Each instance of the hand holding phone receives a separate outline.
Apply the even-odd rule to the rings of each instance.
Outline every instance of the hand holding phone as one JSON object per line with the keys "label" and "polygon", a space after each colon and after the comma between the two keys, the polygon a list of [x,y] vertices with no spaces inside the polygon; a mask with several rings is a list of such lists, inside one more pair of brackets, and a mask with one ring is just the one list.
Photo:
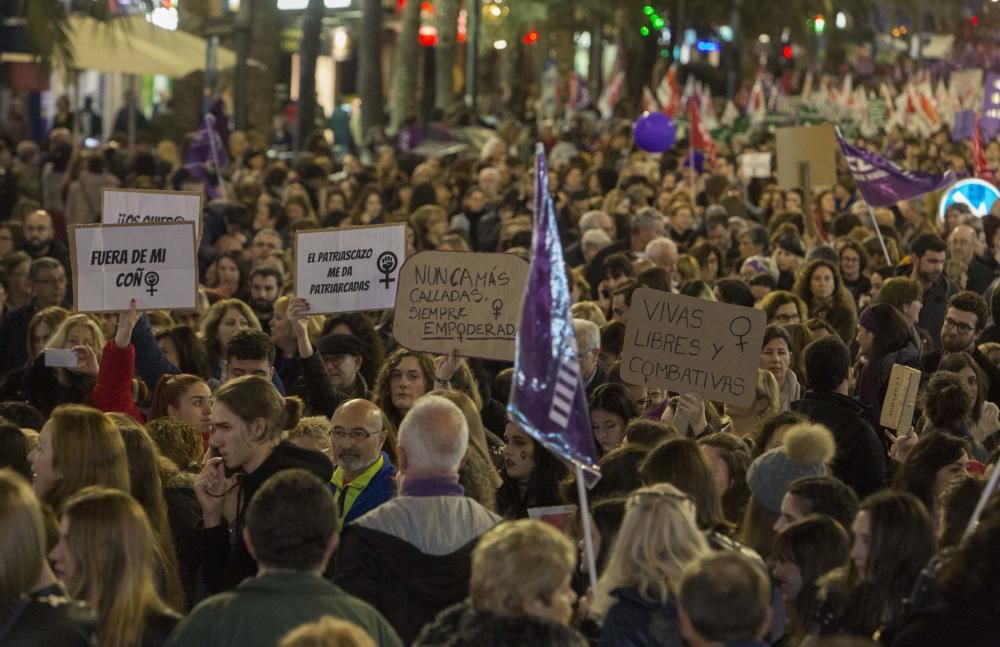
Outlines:
{"label": "hand holding phone", "polygon": [[77,352],[72,349],[48,348],[44,350],[44,364],[47,367],[62,368],[77,368],[80,362]]}

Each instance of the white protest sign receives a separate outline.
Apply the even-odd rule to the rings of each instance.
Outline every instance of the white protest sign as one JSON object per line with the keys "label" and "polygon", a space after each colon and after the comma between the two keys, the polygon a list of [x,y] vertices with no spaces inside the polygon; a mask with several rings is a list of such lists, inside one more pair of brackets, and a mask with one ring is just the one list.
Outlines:
{"label": "white protest sign", "polygon": [[73,270],[75,310],[81,312],[111,312],[127,310],[131,299],[136,298],[140,309],[192,309],[196,307],[197,280],[197,262],[195,257],[194,224],[190,222],[174,222],[159,224],[113,225],[86,225],[70,227],[70,251]]}
{"label": "white protest sign", "polygon": [[309,301],[311,314],[317,314],[389,309],[394,307],[398,285],[398,274],[405,258],[406,223],[396,223],[386,225],[299,231],[295,234],[295,296]]}
{"label": "white protest sign", "polygon": [[102,192],[101,219],[102,224],[145,224],[186,221],[195,223],[196,240],[200,239],[203,201],[201,192],[156,191],[152,190],[129,190],[105,188]]}
{"label": "white protest sign", "polygon": [[750,178],[768,178],[772,176],[771,167],[771,153],[767,152],[761,152],[759,153],[745,153],[740,156],[741,170],[743,176]]}
{"label": "white protest sign", "polygon": [[762,310],[664,292],[644,287],[636,290],[632,298],[622,357],[621,374],[626,382],[638,385],[657,386],[677,392],[693,392],[712,400],[741,405],[751,404],[754,397],[758,364],[767,317]]}

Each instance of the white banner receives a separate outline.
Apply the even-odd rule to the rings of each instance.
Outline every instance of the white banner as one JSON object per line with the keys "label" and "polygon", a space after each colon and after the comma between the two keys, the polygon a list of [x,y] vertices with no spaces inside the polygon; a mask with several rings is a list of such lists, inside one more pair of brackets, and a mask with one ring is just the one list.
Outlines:
{"label": "white banner", "polygon": [[203,201],[201,192],[156,191],[152,190],[128,190],[107,188],[102,191],[101,222],[107,225],[116,224],[147,224],[185,221],[194,223],[196,240],[200,239]]}
{"label": "white banner", "polygon": [[194,225],[188,221],[158,224],[139,225],[87,225],[70,227],[70,250],[73,270],[75,310],[81,312],[113,312],[127,310],[131,299],[136,299],[140,309],[192,309],[196,306],[197,283],[197,264],[195,256]]}
{"label": "white banner", "polygon": [[398,284],[398,274],[405,259],[406,241],[406,223],[394,223],[361,227],[298,231],[295,236],[295,295],[308,301],[311,313],[319,314],[389,309],[394,308]]}

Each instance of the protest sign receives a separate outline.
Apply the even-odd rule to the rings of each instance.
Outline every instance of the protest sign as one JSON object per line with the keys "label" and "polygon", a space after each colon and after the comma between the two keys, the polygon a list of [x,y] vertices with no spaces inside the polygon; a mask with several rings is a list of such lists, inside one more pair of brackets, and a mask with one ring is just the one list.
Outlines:
{"label": "protest sign", "polygon": [[200,239],[203,201],[201,192],[158,191],[150,190],[129,190],[106,188],[102,190],[101,207],[101,222],[106,225],[115,224],[142,224],[189,221],[195,223],[195,240]]}
{"label": "protest sign", "polygon": [[888,385],[881,412],[880,421],[881,426],[904,433],[909,430],[915,410],[921,375],[920,371],[910,367],[893,364]]}
{"label": "protest sign", "polygon": [[644,287],[633,292],[622,357],[621,374],[625,381],[631,384],[662,387],[672,391],[697,393],[709,399],[739,405],[749,405],[754,399],[757,370],[766,321],[766,314],[761,310],[675,294]]}
{"label": "protest sign", "polygon": [[568,536],[575,537],[577,536],[574,525],[577,519],[577,506],[572,504],[556,506],[536,507],[527,509],[529,519],[542,521],[556,528]]}
{"label": "protest sign", "polygon": [[295,295],[309,301],[311,314],[318,314],[390,309],[394,306],[398,284],[398,274],[405,257],[405,222],[384,225],[300,231],[295,234]]}
{"label": "protest sign", "polygon": [[[832,124],[781,128],[777,129],[777,160],[778,182],[783,187],[804,189],[821,185],[832,185],[836,183],[836,167],[834,130]],[[807,171],[809,187],[805,186],[806,180],[803,171]]]}
{"label": "protest sign", "polygon": [[949,79],[950,93],[958,102],[959,109],[972,109],[976,107],[978,95],[983,89],[984,71],[980,68],[965,69],[952,72]]}
{"label": "protest sign", "polygon": [[516,330],[520,324],[522,300],[526,285],[529,266],[524,260],[510,254],[432,251],[420,253],[407,260],[400,272],[393,327],[394,339],[410,350],[445,354],[455,350],[458,355],[508,361],[514,360]]}
{"label": "protest sign", "polygon": [[990,139],[994,138],[1000,130],[1000,73],[990,72],[987,76],[983,89],[984,95],[980,123],[980,127],[984,136]]}
{"label": "protest sign", "polygon": [[740,156],[741,172],[744,177],[753,178],[767,178],[771,177],[771,153],[766,152],[760,153],[745,153]]}
{"label": "protest sign", "polygon": [[82,225],[69,228],[70,250],[73,273],[75,310],[79,312],[113,312],[127,310],[131,299],[135,298],[140,309],[195,309],[198,281],[193,222],[172,222],[155,224],[115,225]]}

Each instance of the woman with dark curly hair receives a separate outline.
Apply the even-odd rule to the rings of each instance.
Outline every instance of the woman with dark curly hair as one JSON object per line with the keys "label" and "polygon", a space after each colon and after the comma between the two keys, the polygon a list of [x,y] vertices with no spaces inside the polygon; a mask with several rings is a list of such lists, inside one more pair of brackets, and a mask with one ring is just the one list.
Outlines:
{"label": "woman with dark curly hair", "polygon": [[[414,352],[404,349],[398,349],[387,358],[377,376],[374,391],[375,403],[386,415],[394,428],[398,428],[402,420],[418,398],[431,391],[435,385],[434,363],[428,354]],[[450,384],[444,383],[442,387],[449,388]]]}
{"label": "woman with dark curly hair", "polygon": [[206,278],[208,282],[208,294],[213,301],[235,298],[248,301],[250,295],[248,285],[250,267],[239,251],[227,251],[218,255],[206,272]]}
{"label": "woman with dark curly hair", "polygon": [[507,519],[528,518],[528,508],[553,506],[565,503],[558,484],[569,474],[566,466],[514,422],[508,422],[505,433],[503,482],[498,489],[496,499],[497,513]]}
{"label": "woman with dark curly hair", "polygon": [[941,432],[924,433],[908,453],[905,460],[896,475],[893,485],[896,490],[908,492],[918,497],[936,521],[940,497],[946,486],[954,479],[967,473],[970,459],[968,448],[965,442],[955,436]]}
{"label": "woman with dark curly hair", "polygon": [[854,299],[844,286],[838,268],[826,259],[815,259],[803,268],[792,291],[807,304],[811,316],[828,322],[836,331],[844,343],[849,343],[854,336],[857,322],[857,312]]}

